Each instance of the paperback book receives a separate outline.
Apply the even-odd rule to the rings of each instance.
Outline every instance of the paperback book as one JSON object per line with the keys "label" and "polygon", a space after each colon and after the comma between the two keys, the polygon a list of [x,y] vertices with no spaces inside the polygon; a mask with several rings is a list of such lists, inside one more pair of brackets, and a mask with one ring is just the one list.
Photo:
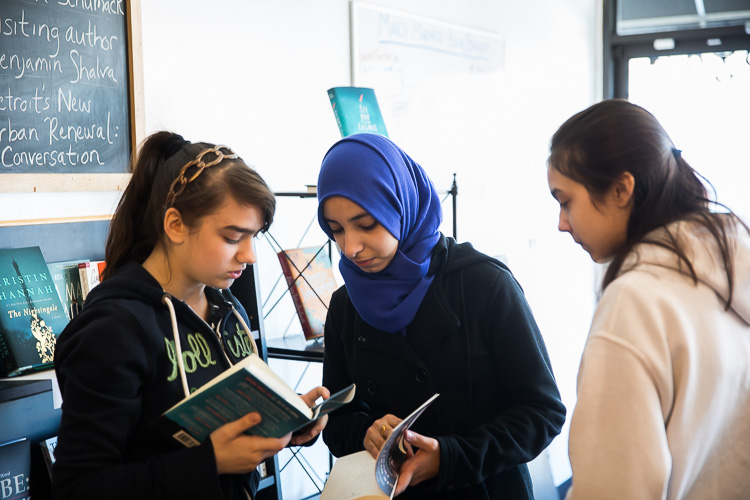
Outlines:
{"label": "paperback book", "polygon": [[249,429],[246,434],[277,438],[305,427],[321,417],[351,401],[355,392],[355,386],[351,385],[312,408],[308,407],[304,400],[277,375],[268,366],[259,356],[252,354],[239,362],[229,369],[165,412],[153,425],[157,432],[170,436],[187,447],[197,446],[207,438],[210,433],[224,424],[238,419],[251,412],[259,412],[263,420],[257,425]]}
{"label": "paperback book", "polygon": [[26,247],[11,249],[0,249],[0,359],[2,360],[3,376],[17,376],[27,372],[52,368],[54,354],[57,338],[68,323],[67,317],[50,272],[39,247]]}
{"label": "paperback book", "polygon": [[338,127],[342,137],[358,133],[374,133],[388,137],[384,122],[375,93],[372,88],[356,87],[333,87],[327,91]]}
{"label": "paperback book", "polygon": [[321,495],[321,500],[380,500],[393,498],[401,466],[407,455],[405,440],[406,432],[426,409],[440,394],[436,394],[431,397],[395,427],[378,454],[377,458],[373,458],[368,451],[362,451],[342,457],[336,460],[327,480]]}
{"label": "paperback book", "polygon": [[280,251],[277,255],[299,318],[303,333],[306,340],[322,337],[329,304],[333,293],[338,287],[334,276],[330,259],[325,251],[325,247],[307,247]]}
{"label": "paperback book", "polygon": [[74,318],[78,313],[82,307],[84,298],[83,293],[78,266],[80,262],[88,262],[88,260],[76,260],[47,263],[57,290],[64,307],[68,319]]}

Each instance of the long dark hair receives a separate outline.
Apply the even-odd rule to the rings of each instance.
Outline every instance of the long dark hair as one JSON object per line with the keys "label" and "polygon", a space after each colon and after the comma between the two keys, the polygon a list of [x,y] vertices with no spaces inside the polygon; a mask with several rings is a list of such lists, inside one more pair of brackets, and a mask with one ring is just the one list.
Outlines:
{"label": "long dark hair", "polygon": [[[161,131],[149,136],[143,143],[135,161],[131,163],[132,176],[124,192],[111,221],[105,252],[106,267],[102,279],[110,277],[121,267],[132,259],[142,264],[164,237],[163,223],[168,195],[171,187],[184,165],[195,159],[200,152],[216,145],[205,143],[190,143],[177,134],[165,131]],[[275,197],[259,174],[238,158],[224,160],[214,166],[205,169],[193,180],[186,184],[185,188],[170,205],[179,211],[187,227],[195,227],[201,218],[212,213],[223,203],[227,195],[232,196],[239,204],[256,206],[264,216],[263,233],[271,226],[275,210]]]}
{"label": "long dark hair", "polygon": [[[679,220],[692,221],[706,228],[716,241],[727,277],[729,294],[725,306],[731,304],[734,282],[733,275],[734,265],[732,243],[736,228],[734,221],[742,222],[725,206],[709,198],[707,184],[715,195],[714,187],[687,163],[657,119],[643,108],[622,99],[611,99],[600,102],[573,116],[564,123],[552,137],[548,165],[586,188],[594,204],[601,202],[616,180],[625,172],[631,173],[635,180],[632,210],[627,227],[626,244],[615,254],[603,276],[602,290],[617,277],[628,254],[638,243],[648,243],[660,246],[673,252],[692,278],[697,283],[697,276],[685,245],[666,225]],[[646,236],[657,228],[664,228],[661,237]],[[726,214],[716,213],[715,208],[722,209]]]}

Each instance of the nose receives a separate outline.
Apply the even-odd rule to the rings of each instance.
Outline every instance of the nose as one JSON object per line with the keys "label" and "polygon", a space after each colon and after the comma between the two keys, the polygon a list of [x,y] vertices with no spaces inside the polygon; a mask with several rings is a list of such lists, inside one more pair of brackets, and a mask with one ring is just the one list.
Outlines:
{"label": "nose", "polygon": [[343,245],[342,251],[347,258],[352,259],[362,250],[363,246],[361,240],[355,232],[348,232],[344,234],[342,239]]}
{"label": "nose", "polygon": [[561,232],[570,232],[571,228],[570,227],[569,221],[567,216],[563,210],[560,210],[558,229]]}
{"label": "nose", "polygon": [[257,259],[254,246],[254,238],[246,238],[240,242],[238,250],[237,257],[238,262],[245,264],[251,265],[255,263]]}

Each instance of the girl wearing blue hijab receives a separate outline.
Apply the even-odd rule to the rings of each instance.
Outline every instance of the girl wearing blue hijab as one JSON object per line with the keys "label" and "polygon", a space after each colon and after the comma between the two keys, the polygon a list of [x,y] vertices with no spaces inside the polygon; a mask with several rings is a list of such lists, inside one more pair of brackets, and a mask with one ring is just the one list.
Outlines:
{"label": "girl wearing blue hijab", "polygon": [[388,138],[373,134],[354,134],[335,143],[324,157],[318,181],[318,217],[321,227],[340,249],[340,270],[346,283],[331,298],[325,329],[324,385],[333,391],[355,382],[359,390],[355,400],[331,415],[323,437],[333,455],[340,456],[366,449],[375,457],[395,425],[436,392],[441,394],[406,435],[412,448],[402,468],[395,492],[403,498],[534,498],[526,463],[538,455],[560,431],[565,415],[542,338],[520,287],[505,265],[475,250],[469,243],[459,244],[439,232],[443,212],[435,188],[421,167]]}

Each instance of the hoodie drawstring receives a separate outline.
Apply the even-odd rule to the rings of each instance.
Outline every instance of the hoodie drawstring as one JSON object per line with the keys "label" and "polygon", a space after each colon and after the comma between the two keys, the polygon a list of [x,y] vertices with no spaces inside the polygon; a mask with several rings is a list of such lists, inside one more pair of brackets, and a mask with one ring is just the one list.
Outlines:
{"label": "hoodie drawstring", "polygon": [[173,332],[173,336],[175,344],[176,356],[177,358],[179,371],[185,397],[190,397],[190,391],[187,382],[179,335],[175,310],[169,295],[165,294],[162,299],[162,302],[169,308]]}

